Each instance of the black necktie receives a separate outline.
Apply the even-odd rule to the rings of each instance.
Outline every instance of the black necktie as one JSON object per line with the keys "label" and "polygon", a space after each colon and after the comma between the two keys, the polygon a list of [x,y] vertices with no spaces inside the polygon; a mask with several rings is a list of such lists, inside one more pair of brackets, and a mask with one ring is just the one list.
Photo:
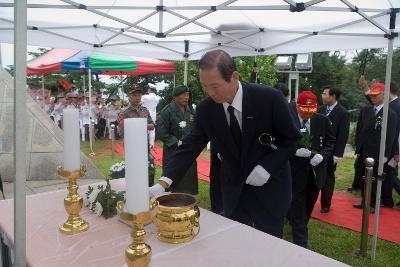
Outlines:
{"label": "black necktie", "polygon": [[227,110],[228,110],[230,117],[230,130],[234,140],[240,152],[241,148],[241,138],[242,132],[236,117],[234,113],[235,108],[231,106],[229,106]]}

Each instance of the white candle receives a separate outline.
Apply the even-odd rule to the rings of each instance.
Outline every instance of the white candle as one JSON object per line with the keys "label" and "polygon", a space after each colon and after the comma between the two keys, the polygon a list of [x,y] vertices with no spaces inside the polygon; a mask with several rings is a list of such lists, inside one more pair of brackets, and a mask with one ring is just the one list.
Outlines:
{"label": "white candle", "polygon": [[130,213],[135,214],[149,210],[148,174],[148,149],[147,126],[147,119],[143,118],[130,118],[124,120],[124,141],[125,163],[126,193],[126,210]]}
{"label": "white candle", "polygon": [[80,150],[79,117],[79,113],[78,109],[72,108],[67,108],[63,110],[63,120],[64,142],[64,170],[71,171],[80,170]]}

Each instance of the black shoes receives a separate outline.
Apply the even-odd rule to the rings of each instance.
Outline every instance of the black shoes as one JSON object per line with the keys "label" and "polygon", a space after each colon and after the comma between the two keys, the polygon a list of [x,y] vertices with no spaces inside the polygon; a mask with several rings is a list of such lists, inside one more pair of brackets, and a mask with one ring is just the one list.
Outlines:
{"label": "black shoes", "polygon": [[328,207],[322,207],[321,206],[320,213],[328,213],[330,210],[330,208]]}
{"label": "black shoes", "polygon": [[363,207],[362,203],[358,203],[360,204],[354,204],[353,207],[355,208],[362,209]]}

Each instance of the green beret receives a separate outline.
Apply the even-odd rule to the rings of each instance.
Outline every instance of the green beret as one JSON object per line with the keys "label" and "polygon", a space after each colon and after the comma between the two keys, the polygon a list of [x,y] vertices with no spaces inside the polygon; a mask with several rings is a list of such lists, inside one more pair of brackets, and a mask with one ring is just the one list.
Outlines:
{"label": "green beret", "polygon": [[190,92],[189,88],[185,85],[181,85],[176,87],[173,89],[173,95],[174,97],[178,96],[183,93],[188,92]]}

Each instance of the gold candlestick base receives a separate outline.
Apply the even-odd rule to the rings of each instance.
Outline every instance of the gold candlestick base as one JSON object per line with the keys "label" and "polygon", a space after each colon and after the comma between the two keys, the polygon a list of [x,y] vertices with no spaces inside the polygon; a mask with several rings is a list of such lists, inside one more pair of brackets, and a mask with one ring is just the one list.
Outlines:
{"label": "gold candlestick base", "polygon": [[117,203],[117,210],[119,215],[122,220],[132,223],[133,227],[131,232],[132,242],[125,250],[125,259],[128,267],[144,267],[148,266],[151,260],[152,251],[150,245],[146,244],[144,240],[146,233],[144,229],[144,223],[150,221],[152,217],[152,212],[142,212],[135,215],[124,211],[124,202],[121,201]]}
{"label": "gold candlestick base", "polygon": [[62,177],[69,180],[68,189],[69,193],[64,199],[64,207],[69,216],[65,223],[59,228],[60,232],[67,234],[76,234],[88,230],[89,224],[81,218],[80,219],[79,213],[82,208],[83,204],[83,199],[77,192],[79,187],[76,182],[77,178],[85,175],[86,169],[86,165],[81,165],[79,170],[73,171],[67,171],[61,166],[57,167],[58,174]]}

